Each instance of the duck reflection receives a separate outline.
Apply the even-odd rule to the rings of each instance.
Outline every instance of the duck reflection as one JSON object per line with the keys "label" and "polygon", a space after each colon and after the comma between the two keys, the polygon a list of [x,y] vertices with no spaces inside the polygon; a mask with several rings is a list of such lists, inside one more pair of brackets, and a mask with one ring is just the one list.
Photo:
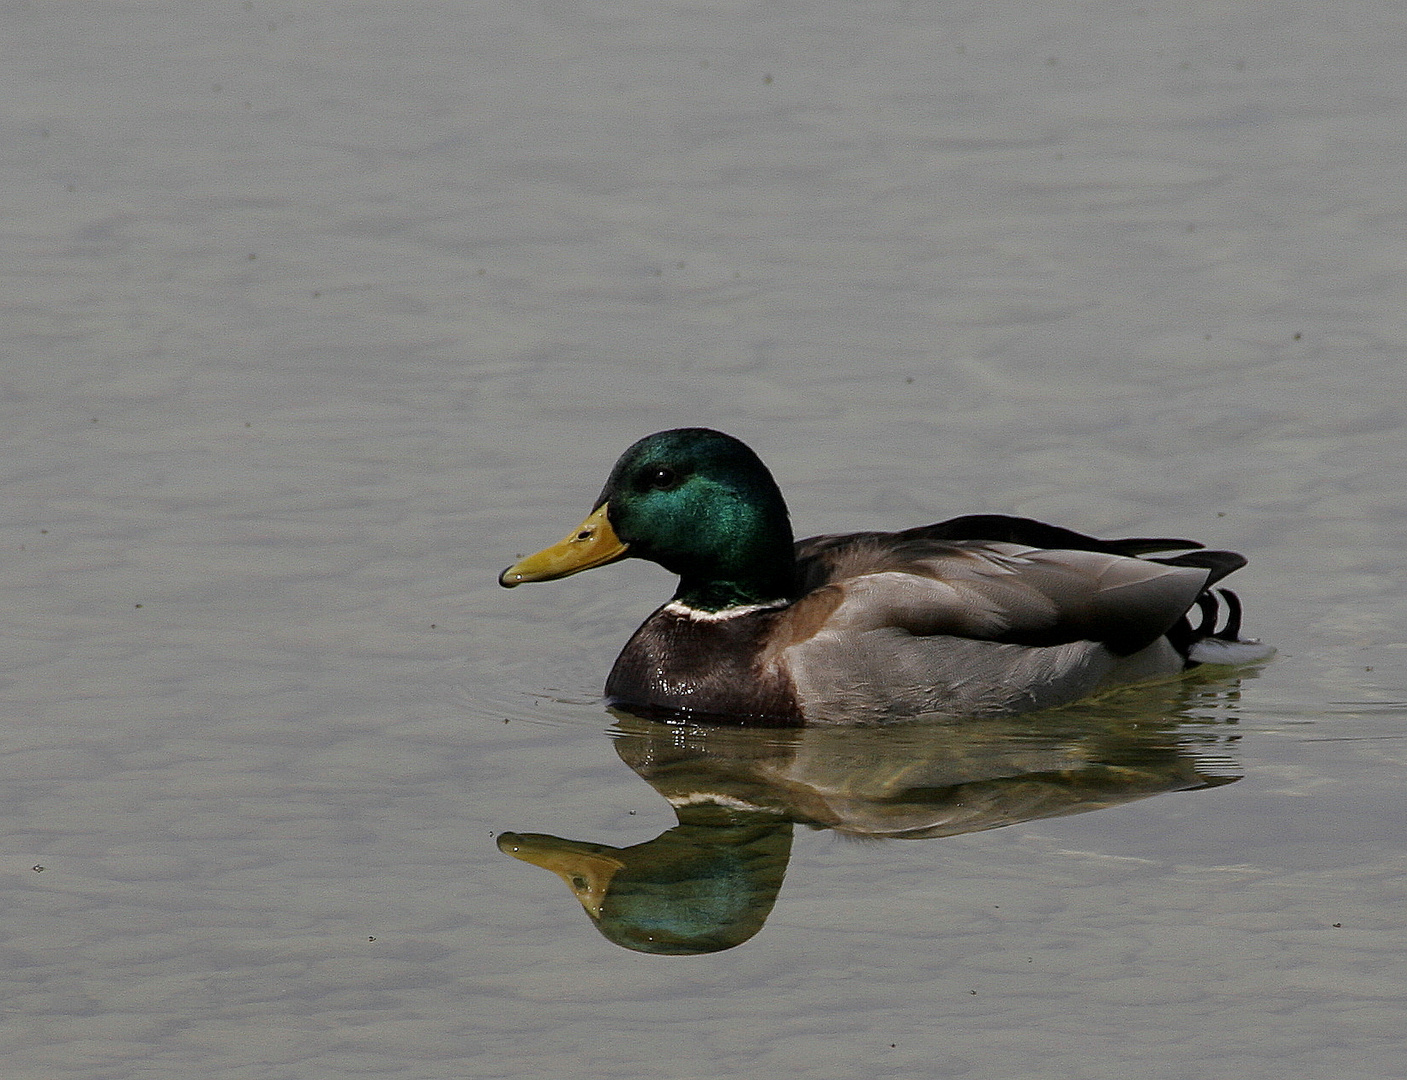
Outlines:
{"label": "duck reflection", "polygon": [[559,874],[605,937],[626,948],[649,953],[694,954],[730,949],[755,935],[771,911],[784,878],[795,824],[866,838],[926,838],[948,836],[1108,807],[1164,793],[1212,788],[1239,779],[1225,752],[1234,738],[1234,719],[1217,716],[1230,687],[1184,683],[1132,691],[1042,715],[998,719],[913,721],[900,726],[749,729],[676,725],[617,712],[613,733],[619,757],[674,807],[679,823],[651,841],[624,848],[538,834],[502,833],[499,850]]}

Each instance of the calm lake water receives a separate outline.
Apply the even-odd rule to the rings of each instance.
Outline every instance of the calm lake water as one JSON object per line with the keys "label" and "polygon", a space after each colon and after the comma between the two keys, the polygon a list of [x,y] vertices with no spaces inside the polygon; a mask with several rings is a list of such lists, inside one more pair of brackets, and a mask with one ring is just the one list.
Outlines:
{"label": "calm lake water", "polygon": [[[6,1077],[43,1080],[543,1077],[1384,1080],[1407,1061],[1407,274],[1407,15],[1394,3],[1022,3],[246,3],[6,4],[0,11],[4,590],[0,813],[0,1037]],[[495,573],[580,521],[621,449],[646,432],[687,423],[721,427],[754,445],[787,492],[798,533],[904,527],[967,512],[1021,513],[1100,535],[1186,535],[1252,558],[1235,579],[1251,632],[1281,650],[1262,668],[1130,692],[1029,724],[762,735],[673,731],[607,715],[599,688],[624,638],[673,586],[660,568],[634,562],[507,594]],[[560,879],[499,851],[503,832],[558,837],[622,863],[694,865],[752,891],[721,918],[741,944],[705,955],[649,955],[608,941]],[[756,819],[727,855],[689,800],[701,790],[765,802],[799,824]],[[669,894],[714,915],[728,897]]]}

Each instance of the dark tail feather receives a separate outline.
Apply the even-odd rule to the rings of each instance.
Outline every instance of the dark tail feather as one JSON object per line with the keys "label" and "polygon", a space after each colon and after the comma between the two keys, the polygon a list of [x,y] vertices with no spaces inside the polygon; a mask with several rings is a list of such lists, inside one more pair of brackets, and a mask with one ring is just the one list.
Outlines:
{"label": "dark tail feather", "polygon": [[1204,550],[1190,552],[1173,557],[1148,560],[1174,566],[1204,568],[1210,572],[1204,588],[1209,589],[1219,581],[1248,564],[1244,555],[1235,552],[1212,550]]}

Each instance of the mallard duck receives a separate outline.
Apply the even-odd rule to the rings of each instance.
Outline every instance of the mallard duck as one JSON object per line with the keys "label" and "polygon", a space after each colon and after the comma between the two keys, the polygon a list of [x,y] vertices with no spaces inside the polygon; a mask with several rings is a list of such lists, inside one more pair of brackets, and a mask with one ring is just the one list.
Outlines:
{"label": "mallard duck", "polygon": [[1025,518],[977,514],[901,531],[817,536],[794,543],[786,504],[769,470],[743,442],[713,429],[685,428],[659,432],[634,443],[616,463],[591,514],[561,542],[509,566],[498,578],[503,587],[555,579],[631,557],[649,559],[680,577],[677,591],[628,640],[605,684],[607,704],[640,715],[744,723],[873,722],[921,714],[1008,714],[1069,703],[1105,687],[1170,676],[1201,662],[1240,663],[1263,659],[1274,650],[1239,638],[1241,607],[1233,593],[1211,587],[1247,562],[1243,556],[1178,538],[1102,540]]}

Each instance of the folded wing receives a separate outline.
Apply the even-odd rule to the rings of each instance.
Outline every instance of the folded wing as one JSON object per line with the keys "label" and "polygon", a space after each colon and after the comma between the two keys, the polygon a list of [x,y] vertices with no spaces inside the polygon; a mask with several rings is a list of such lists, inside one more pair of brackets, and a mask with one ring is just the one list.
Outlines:
{"label": "folded wing", "polygon": [[[1053,646],[1081,640],[1101,643],[1117,655],[1132,655],[1169,631],[1193,607],[1207,586],[1244,562],[1232,553],[1196,551],[1163,560],[1136,558],[1136,553],[1198,547],[1190,541],[1144,538],[1108,542],[1023,519],[983,515],[894,534],[875,533],[816,537],[797,544],[800,569],[809,595],[795,607],[796,641],[811,627],[845,633],[890,628],[918,636],[946,635],[1026,646]],[[1054,548],[1031,544],[1037,540],[1062,544]]]}

